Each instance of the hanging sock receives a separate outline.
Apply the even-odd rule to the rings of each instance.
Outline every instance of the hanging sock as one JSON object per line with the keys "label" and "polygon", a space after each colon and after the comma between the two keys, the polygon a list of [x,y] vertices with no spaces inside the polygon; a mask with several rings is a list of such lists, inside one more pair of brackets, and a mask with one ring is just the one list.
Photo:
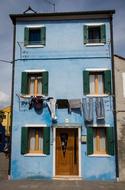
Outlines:
{"label": "hanging sock", "polygon": [[93,98],[92,98],[86,97],[88,98],[84,98],[82,99],[83,103],[83,115],[86,123],[92,123],[93,121]]}
{"label": "hanging sock", "polygon": [[105,111],[104,106],[104,102],[102,97],[96,97],[95,106],[96,116],[97,120],[104,119],[105,117]]}
{"label": "hanging sock", "polygon": [[56,111],[56,99],[54,98],[50,98],[48,102],[47,100],[47,104],[49,108],[51,114],[52,120],[55,120],[53,121],[57,120]]}

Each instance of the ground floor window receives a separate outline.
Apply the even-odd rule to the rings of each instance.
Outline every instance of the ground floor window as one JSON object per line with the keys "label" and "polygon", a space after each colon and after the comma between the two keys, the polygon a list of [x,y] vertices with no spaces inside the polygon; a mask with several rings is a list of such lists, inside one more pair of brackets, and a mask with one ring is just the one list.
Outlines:
{"label": "ground floor window", "polygon": [[50,127],[22,127],[21,134],[21,154],[33,153],[38,154],[40,153],[45,154],[49,154],[50,150]]}
{"label": "ground floor window", "polygon": [[29,128],[29,138],[28,136],[29,144],[28,142],[29,146],[29,152],[32,153],[43,153],[43,128]]}
{"label": "ground floor window", "polygon": [[106,154],[107,150],[106,152],[106,128],[102,128],[96,127],[98,128],[94,128],[93,133],[93,150],[94,154]]}
{"label": "ground floor window", "polygon": [[112,127],[105,127],[101,126],[103,127],[88,127],[87,130],[87,153],[88,155],[95,154],[103,154],[101,155],[105,154],[114,155],[114,128]]}

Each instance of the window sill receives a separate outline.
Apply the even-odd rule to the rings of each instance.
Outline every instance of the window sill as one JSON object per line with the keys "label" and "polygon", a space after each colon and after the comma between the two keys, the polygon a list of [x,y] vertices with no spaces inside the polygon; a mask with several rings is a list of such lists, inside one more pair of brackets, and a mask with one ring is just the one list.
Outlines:
{"label": "window sill", "polygon": [[87,46],[104,46],[104,43],[86,43],[88,44],[84,44]]}
{"label": "window sill", "polygon": [[112,157],[110,155],[106,154],[92,154],[87,156],[91,157]]}
{"label": "window sill", "polygon": [[41,94],[36,95],[36,96],[32,94],[28,95],[20,95],[20,97],[25,98],[38,97],[45,97],[45,95]]}
{"label": "window sill", "polygon": [[24,154],[25,157],[46,157],[47,155],[46,154],[38,153],[39,154],[33,153],[27,153],[29,154]]}
{"label": "window sill", "polygon": [[26,48],[44,48],[46,46],[44,45],[25,45]]}
{"label": "window sill", "polygon": [[100,94],[96,95],[92,94],[85,95],[88,97],[106,97],[110,95],[108,94]]}

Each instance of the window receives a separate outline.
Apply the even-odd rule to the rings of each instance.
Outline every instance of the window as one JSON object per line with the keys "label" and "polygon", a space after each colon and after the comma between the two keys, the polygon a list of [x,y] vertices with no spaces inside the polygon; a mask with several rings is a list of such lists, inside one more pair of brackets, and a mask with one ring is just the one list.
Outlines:
{"label": "window", "polygon": [[37,154],[41,153],[42,154],[49,154],[50,150],[50,127],[22,127],[21,140],[21,154],[25,154],[30,153]]}
{"label": "window", "polygon": [[84,94],[87,95],[96,95],[111,94],[111,72],[110,70],[94,72],[93,71],[89,71],[85,70],[87,71],[83,71],[83,86]]}
{"label": "window", "polygon": [[103,73],[91,73],[89,74],[90,84],[90,94],[95,94],[96,95],[100,94],[104,94],[104,84],[103,80],[104,82],[103,77]]}
{"label": "window", "polygon": [[102,43],[106,43],[106,37],[105,24],[100,25],[102,24],[98,25],[84,25],[84,44],[95,44]]}
{"label": "window", "polygon": [[29,81],[28,88],[29,86],[28,93],[29,94],[34,95],[32,94],[37,95],[41,95],[42,93],[42,75],[40,74],[29,74],[28,81],[29,79],[28,83]]}
{"label": "window", "polygon": [[21,93],[24,95],[36,95],[34,96],[41,95],[48,95],[48,72],[46,71],[42,72],[34,72],[36,73],[30,72],[22,72],[21,90]]}
{"label": "window", "polygon": [[34,128],[29,128],[28,134],[29,132],[29,139],[28,137],[29,143],[28,142],[29,145],[29,152],[32,153],[43,153],[43,132],[42,128],[36,128],[38,127]]}
{"label": "window", "polygon": [[26,27],[24,31],[24,45],[27,46],[34,46],[38,45],[45,46],[46,40],[46,28],[44,27]]}
{"label": "window", "polygon": [[106,128],[101,128],[97,127],[99,128],[94,128],[93,133],[93,150],[94,154],[106,154]]}
{"label": "window", "polygon": [[103,154],[101,155],[105,154],[114,155],[114,131],[113,127],[88,127],[87,130],[87,153],[88,155],[95,154],[100,154],[98,155]]}

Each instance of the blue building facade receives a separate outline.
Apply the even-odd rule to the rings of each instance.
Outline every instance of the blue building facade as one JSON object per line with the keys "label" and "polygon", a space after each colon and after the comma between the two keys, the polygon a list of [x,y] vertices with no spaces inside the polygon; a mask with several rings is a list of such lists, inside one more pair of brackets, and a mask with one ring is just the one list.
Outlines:
{"label": "blue building facade", "polygon": [[12,126],[11,163],[11,179],[41,178],[70,177],[77,177],[89,180],[116,180],[115,148],[113,104],[112,91],[112,49],[111,22],[113,11],[95,11],[93,12],[63,13],[48,13],[40,14],[30,13],[18,15],[10,15],[14,25],[14,50],[13,77]]}

